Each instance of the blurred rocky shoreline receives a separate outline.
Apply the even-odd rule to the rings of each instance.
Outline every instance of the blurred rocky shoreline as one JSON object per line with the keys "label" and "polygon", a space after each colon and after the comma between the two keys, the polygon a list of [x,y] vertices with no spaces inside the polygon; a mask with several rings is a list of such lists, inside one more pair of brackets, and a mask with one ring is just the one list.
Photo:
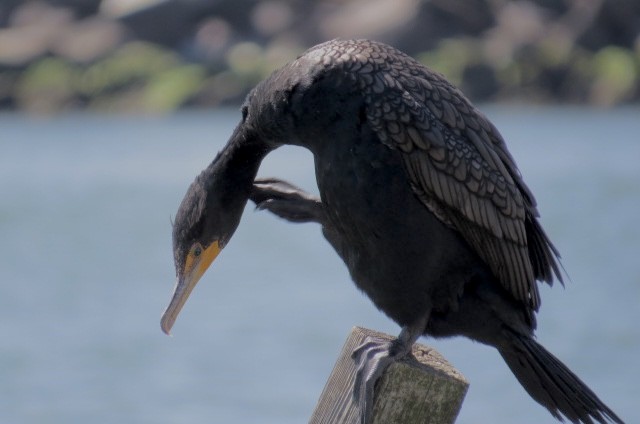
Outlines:
{"label": "blurred rocky shoreline", "polygon": [[188,107],[206,107],[239,103],[250,88],[275,69],[313,45],[334,38],[372,38],[392,44],[444,74],[476,102],[500,101],[573,103],[608,106],[640,100],[640,2],[636,0],[549,0],[529,1],[483,0],[266,0],[55,0],[43,1],[3,0],[0,4],[0,109],[45,113],[81,109],[115,112],[165,112]]}

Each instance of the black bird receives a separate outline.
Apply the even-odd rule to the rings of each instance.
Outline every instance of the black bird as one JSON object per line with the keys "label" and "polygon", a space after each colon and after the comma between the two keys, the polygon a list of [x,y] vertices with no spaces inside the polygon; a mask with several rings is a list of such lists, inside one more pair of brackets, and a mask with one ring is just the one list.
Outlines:
{"label": "black bird", "polygon": [[[368,40],[334,40],[312,48],[256,86],[242,106],[242,119],[224,148],[190,186],[176,216],[172,234],[177,283],[172,301],[162,317],[162,329],[168,333],[191,290],[236,229],[250,196],[260,207],[293,222],[320,222],[325,236],[346,264],[355,283],[383,312],[403,328],[392,344],[370,339],[353,353],[359,365],[354,394],[359,404],[363,424],[370,420],[375,382],[389,364],[407,354],[419,336],[447,337],[461,335],[496,348],[525,390],[557,419],[575,422],[623,422],[575,374],[533,339],[540,299],[536,281],[562,281],[557,252],[540,225],[536,203],[497,129],[445,78],[392,47]],[[300,145],[313,152],[319,200],[292,185],[276,179],[254,181],[262,159],[271,151],[284,144]]]}

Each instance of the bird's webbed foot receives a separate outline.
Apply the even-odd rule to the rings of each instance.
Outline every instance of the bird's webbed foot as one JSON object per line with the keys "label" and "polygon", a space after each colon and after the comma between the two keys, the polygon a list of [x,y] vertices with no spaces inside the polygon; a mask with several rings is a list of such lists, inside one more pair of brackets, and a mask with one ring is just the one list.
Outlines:
{"label": "bird's webbed foot", "polygon": [[256,208],[260,210],[267,210],[276,215],[289,221],[298,223],[309,222],[316,222],[321,224],[325,221],[323,207],[320,199],[285,181],[272,178],[267,179],[255,179],[250,199],[256,204]]}
{"label": "bird's webbed foot", "polygon": [[353,351],[352,357],[356,363],[356,372],[353,395],[359,406],[361,424],[370,424],[373,418],[374,396],[376,383],[391,364],[400,360],[411,353],[413,344],[424,331],[426,320],[421,320],[412,326],[404,327],[398,337],[391,341],[367,337],[362,344]]}
{"label": "bird's webbed foot", "polygon": [[357,364],[353,395],[354,399],[357,403],[360,411],[360,424],[368,424],[372,422],[373,415],[374,395],[375,385],[385,371],[395,360],[399,359],[393,353],[393,341],[389,342],[367,337],[363,343],[353,351],[352,357]]}

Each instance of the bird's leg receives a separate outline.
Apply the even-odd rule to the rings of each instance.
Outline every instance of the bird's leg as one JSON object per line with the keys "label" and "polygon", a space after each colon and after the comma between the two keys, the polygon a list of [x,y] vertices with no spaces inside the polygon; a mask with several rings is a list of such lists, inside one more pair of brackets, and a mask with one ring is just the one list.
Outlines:
{"label": "bird's leg", "polygon": [[285,181],[277,179],[270,178],[268,179],[255,179],[250,199],[256,204],[256,208],[260,210],[267,210],[282,218],[292,222],[300,223],[309,222],[316,222],[322,224],[325,222],[325,216],[322,204],[319,198],[315,197],[301,189]]}
{"label": "bird's leg", "polygon": [[367,337],[364,342],[353,351],[352,357],[357,364],[353,395],[359,406],[361,424],[371,424],[373,417],[374,395],[375,385],[385,371],[392,363],[401,359],[410,354],[414,343],[424,333],[429,314],[426,314],[422,319],[411,325],[403,327],[399,335],[395,340],[389,341]]}

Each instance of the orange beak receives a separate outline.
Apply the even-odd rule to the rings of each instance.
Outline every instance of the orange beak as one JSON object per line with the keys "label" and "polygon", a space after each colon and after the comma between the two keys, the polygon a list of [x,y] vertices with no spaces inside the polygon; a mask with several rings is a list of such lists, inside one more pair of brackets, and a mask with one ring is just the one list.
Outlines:
{"label": "orange beak", "polygon": [[161,325],[162,331],[168,336],[181,310],[195,286],[217,256],[222,251],[217,240],[209,246],[197,257],[190,253],[187,257],[184,268],[184,273],[178,276],[171,301],[161,318]]}

